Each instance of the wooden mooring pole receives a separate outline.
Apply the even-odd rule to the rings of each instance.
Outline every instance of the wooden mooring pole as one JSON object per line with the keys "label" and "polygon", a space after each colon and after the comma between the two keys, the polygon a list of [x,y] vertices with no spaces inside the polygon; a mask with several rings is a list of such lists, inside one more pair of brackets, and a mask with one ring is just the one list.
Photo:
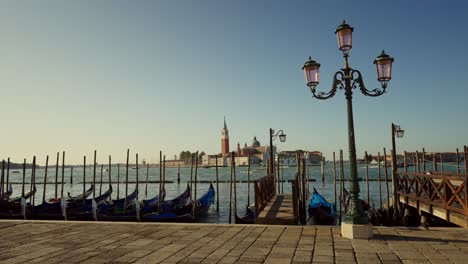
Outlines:
{"label": "wooden mooring pole", "polygon": [[281,194],[284,194],[284,160],[281,160]]}
{"label": "wooden mooring pole", "polygon": [[0,187],[1,185],[0,192],[0,198],[3,199],[5,195],[4,177],[4,170],[5,164],[5,160],[2,159],[2,167],[1,172]]}
{"label": "wooden mooring pole", "polygon": [[440,166],[440,171],[443,172],[444,170],[443,155],[440,151],[439,155],[441,167]]}
{"label": "wooden mooring pole", "polygon": [[47,154],[46,159],[46,163],[44,175],[43,194],[42,201],[43,203],[47,200],[45,199],[46,193],[47,178],[48,172],[48,167],[49,157]]}
{"label": "wooden mooring pole", "polygon": [[194,158],[192,154],[191,157],[191,163],[190,180],[190,190],[191,188],[190,196],[190,200],[193,201],[193,194],[192,196],[193,192],[193,172],[194,162]]}
{"label": "wooden mooring pole", "polygon": [[63,199],[64,195],[64,182],[65,182],[64,178],[65,162],[65,151],[63,151],[62,154],[62,173],[61,178],[62,176],[61,181],[61,196]]}
{"label": "wooden mooring pole", "polygon": [[340,159],[339,163],[340,169],[340,205],[339,220],[340,224],[342,220],[342,213],[343,209],[345,212],[346,210],[345,200],[343,196],[344,194],[344,169],[343,154],[343,150],[340,149]]}
{"label": "wooden mooring pole", "polygon": [[[235,152],[233,152],[233,158],[234,156],[233,163],[233,184],[234,190],[233,188],[234,194],[234,217],[238,216],[237,215],[237,190],[236,185],[237,187],[236,180],[236,169],[235,156]],[[275,173],[274,171],[273,173]],[[278,191],[279,193],[279,190]]]}
{"label": "wooden mooring pole", "polygon": [[247,208],[250,204],[250,177],[251,161],[251,155],[249,152],[248,157],[248,163],[247,180]]}
{"label": "wooden mooring pole", "polygon": [[73,171],[74,167],[72,166],[71,165],[70,172],[70,184],[73,184]]}
{"label": "wooden mooring pole", "polygon": [[425,174],[426,170],[426,161],[425,150],[426,149],[422,148],[422,153],[423,151],[422,155],[423,161],[422,159],[423,167],[423,171]]}
{"label": "wooden mooring pole", "polygon": [[58,196],[58,178],[59,162],[59,152],[57,152],[56,159],[55,177],[55,196],[54,196],[57,200]]}
{"label": "wooden mooring pole", "polygon": [[117,199],[119,199],[120,195],[119,197],[120,191],[120,163],[118,163],[117,166]]}
{"label": "wooden mooring pole", "polygon": [[[218,165],[218,157],[216,156],[215,160],[216,176],[216,210],[219,214],[219,194],[220,190],[219,189],[219,182]],[[249,186],[248,187],[249,189]]]}
{"label": "wooden mooring pole", "polygon": [[334,190],[334,204],[336,205],[337,200],[337,196],[336,183],[337,183],[336,176],[336,161],[335,152],[333,152],[333,174]]}
{"label": "wooden mooring pole", "polygon": [[93,180],[92,184],[94,189],[93,192],[93,199],[95,199],[96,195],[97,186],[96,185],[96,168],[97,164],[96,162],[97,156],[97,152],[95,149],[94,153],[94,157],[93,170]]}
{"label": "wooden mooring pole", "polygon": [[137,191],[137,199],[138,201],[139,191],[139,156],[137,152],[136,155],[136,187],[135,187]]}
{"label": "wooden mooring pole", "polygon": [[26,167],[26,159],[24,159],[23,166],[22,182],[22,197],[24,197],[25,193],[25,183]]}
{"label": "wooden mooring pole", "polygon": [[[386,149],[384,148],[383,147],[384,163],[384,174],[386,189],[387,207],[388,208],[390,208],[390,200],[389,193],[388,178],[387,161]],[[392,186],[394,186],[393,183],[393,178],[392,181]]]}
{"label": "wooden mooring pole", "polygon": [[460,149],[456,148],[456,160],[457,166],[456,173],[459,174],[460,174],[460,165],[459,154],[459,150]]}
{"label": "wooden mooring pole", "polygon": [[468,172],[468,149],[466,145],[464,147],[464,171],[466,175]]}
{"label": "wooden mooring pole", "polygon": [[8,156],[7,163],[7,167],[6,182],[6,190],[8,190],[9,186],[8,188],[9,184],[9,177],[10,163],[10,159]]}
{"label": "wooden mooring pole", "polygon": [[380,152],[378,152],[378,157],[377,155],[378,163],[378,179],[379,187],[378,185],[379,193],[379,205],[381,211],[383,207],[382,202],[382,190],[381,175],[380,158]]}
{"label": "wooden mooring pole", "polygon": [[[127,206],[128,187],[128,179],[129,163],[129,149],[127,149],[126,166],[126,172],[125,187],[124,208],[128,207]],[[124,211],[126,212],[126,208]]]}
{"label": "wooden mooring pole", "polygon": [[102,187],[103,177],[103,173],[104,167],[103,169],[103,164],[101,164],[100,180],[99,194],[101,197],[102,193]]}
{"label": "wooden mooring pole", "polygon": [[[162,212],[161,208],[162,186],[162,165],[163,167],[162,160],[162,151],[160,151],[159,160],[159,187],[158,204],[158,212],[160,213]],[[191,192],[192,194],[192,189],[190,189],[190,198],[192,197]],[[191,187],[191,182],[190,185]]]}
{"label": "wooden mooring pole", "polygon": [[233,182],[233,169],[234,159],[233,155],[231,155],[231,159],[230,174],[230,184],[229,201],[229,210],[228,223],[231,224],[232,222],[232,202]]}
{"label": "wooden mooring pole", "polygon": [[324,167],[324,158],[322,152],[320,153],[321,161],[321,175],[322,183],[325,182],[325,178]]}
{"label": "wooden mooring pole", "polygon": [[437,172],[437,165],[435,153],[432,153],[432,157],[433,169],[434,172]]}
{"label": "wooden mooring pole", "polygon": [[365,151],[365,165],[366,171],[365,175],[366,179],[366,186],[367,198],[367,202],[369,206],[370,204],[370,198],[369,181],[369,167],[367,155],[368,155],[367,151]]}
{"label": "wooden mooring pole", "polygon": [[[85,187],[86,181],[86,156],[84,156],[83,159],[83,181],[82,179],[83,185],[83,197],[85,197],[86,189],[86,185]],[[95,185],[94,188],[93,193],[95,190]]]}
{"label": "wooden mooring pole", "polygon": [[180,184],[180,165],[178,165],[177,180],[177,184]]}
{"label": "wooden mooring pole", "polygon": [[[111,171],[111,169],[112,165],[111,167],[112,162],[111,155],[109,155],[109,163],[108,172],[109,190],[112,186]],[[111,196],[112,192],[109,195],[109,199],[112,200]]]}
{"label": "wooden mooring pole", "polygon": [[[33,166],[32,170],[31,179],[30,191],[32,192],[33,189],[35,185],[36,169],[36,156],[33,156]],[[36,205],[35,204],[35,193],[33,193],[32,197],[31,195],[32,201],[32,206]]]}
{"label": "wooden mooring pole", "polygon": [[149,164],[145,164],[147,165],[146,176],[145,191],[145,197],[147,197],[148,193],[147,195],[148,191],[148,187],[149,173]]}
{"label": "wooden mooring pole", "polygon": [[193,219],[196,220],[197,218],[197,180],[198,162],[198,150],[196,153],[195,161],[196,159],[195,166],[195,174],[194,191],[193,209]]}

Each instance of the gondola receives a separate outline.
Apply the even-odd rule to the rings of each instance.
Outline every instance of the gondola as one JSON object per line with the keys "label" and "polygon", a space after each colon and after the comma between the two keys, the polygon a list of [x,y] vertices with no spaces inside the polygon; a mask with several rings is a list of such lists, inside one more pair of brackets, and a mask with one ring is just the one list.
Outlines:
{"label": "gondola", "polygon": [[162,212],[160,213],[155,212],[150,214],[143,215],[142,220],[147,221],[154,221],[177,222],[191,222],[195,221],[199,217],[207,216],[206,215],[211,205],[214,201],[215,195],[215,191],[213,186],[210,182],[210,187],[206,193],[196,201],[196,219],[193,218],[193,202],[187,202],[190,196],[190,190],[189,185],[184,193],[174,200],[178,199],[179,206],[184,199],[181,198],[188,196],[186,203],[183,207],[179,208],[175,207],[171,208],[163,208]]}
{"label": "gondola", "polygon": [[252,205],[246,207],[246,211],[244,215],[241,216],[235,215],[235,223],[238,224],[254,224],[255,214],[255,210],[253,206]]}
{"label": "gondola", "polygon": [[94,185],[90,185],[92,186],[84,193],[82,193],[76,196],[72,196],[70,192],[68,192],[68,198],[72,200],[83,200],[88,198],[94,191]]}
{"label": "gondola", "polygon": [[67,219],[84,220],[90,220],[96,218],[95,211],[97,206],[108,201],[110,196],[113,192],[112,185],[110,185],[107,191],[101,195],[97,197],[89,199],[69,199],[67,202]]}
{"label": "gondola", "polygon": [[155,212],[157,210],[160,199],[163,203],[164,201],[166,191],[163,189],[161,193],[161,199],[159,195],[159,194],[150,199],[146,199],[142,200],[141,205],[141,210],[140,210],[142,215],[149,213]]}
{"label": "gondola", "polygon": [[24,196],[14,197],[16,198],[11,198],[7,201],[14,202],[21,202],[22,197],[23,198],[27,200],[28,199],[33,196],[36,192],[37,190],[35,185],[34,185],[32,190],[24,194]]}
{"label": "gondola", "polygon": [[138,220],[140,215],[139,211],[141,205],[137,198],[138,196],[138,190],[136,187],[133,192],[125,198],[104,202],[98,205],[97,204],[96,215],[97,220],[104,220],[127,221]]}
{"label": "gondola", "polygon": [[[0,197],[0,198],[4,200],[8,200],[11,195],[12,195],[13,191],[12,184],[10,183],[7,188],[6,192],[3,193],[3,197]],[[2,191],[3,186],[0,186],[0,194]]]}
{"label": "gondola", "polygon": [[66,212],[67,206],[70,202],[74,202],[78,203],[79,201],[84,200],[82,197],[86,197],[91,190],[91,193],[94,189],[94,185],[91,186],[84,194],[73,197],[72,198],[64,199],[60,197],[58,198],[52,198],[47,201],[44,199],[40,205],[31,206],[27,213],[27,217],[33,219],[66,219],[67,215]]}
{"label": "gondola", "polygon": [[[350,197],[349,192],[345,189],[347,188],[343,188],[343,195],[344,201],[343,199],[344,206],[344,211],[345,209],[345,213],[349,207]],[[368,211],[371,209],[369,204],[365,201],[361,199],[359,199],[361,206],[361,207],[364,211]]]}
{"label": "gondola", "polygon": [[321,225],[331,225],[335,223],[336,217],[336,208],[334,203],[329,203],[323,196],[319,194],[315,188],[313,188],[313,192],[308,208],[309,217],[313,220],[314,224]]}

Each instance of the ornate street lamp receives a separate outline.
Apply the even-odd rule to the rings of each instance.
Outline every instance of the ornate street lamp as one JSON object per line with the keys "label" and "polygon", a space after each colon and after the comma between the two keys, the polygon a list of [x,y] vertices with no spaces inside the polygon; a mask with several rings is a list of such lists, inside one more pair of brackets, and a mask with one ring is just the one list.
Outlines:
{"label": "ornate street lamp", "polygon": [[[350,67],[348,63],[349,52],[352,47],[352,36],[353,28],[344,22],[336,29],[335,33],[337,37],[339,49],[343,52],[344,62],[344,68],[338,71],[334,74],[332,87],[330,91],[326,92],[319,92],[315,90],[319,82],[319,72],[320,64],[309,57],[302,68],[305,74],[307,87],[309,86],[313,96],[318,99],[327,99],[333,97],[336,93],[337,89],[344,90],[347,103],[348,134],[349,150],[350,172],[350,203],[349,208],[343,222],[350,225],[361,224],[369,224],[368,216],[364,214],[363,210],[359,202],[359,192],[360,192],[357,173],[357,166],[354,127],[353,117],[352,100],[353,89],[358,88],[365,95],[375,97],[382,95],[386,92],[387,85],[391,78],[391,70],[394,59],[388,55],[384,51],[374,60],[377,70],[377,79],[381,84],[381,88],[369,90],[365,87],[360,71]],[[342,234],[344,229],[342,225]],[[354,238],[352,234],[350,238]]]}
{"label": "ornate street lamp", "polygon": [[395,136],[398,138],[402,138],[404,135],[404,130],[401,129],[399,125],[393,123],[391,124],[392,146],[392,169],[393,195],[394,215],[396,218],[399,214],[399,208],[398,189],[396,176],[397,172],[397,162],[396,151]]}
{"label": "ornate street lamp", "polygon": [[270,159],[269,157],[270,165],[269,167],[270,169],[269,173],[274,173],[275,169],[274,171],[273,153],[273,142],[278,136],[281,142],[285,142],[286,140],[286,134],[283,133],[283,130],[279,130],[276,134],[274,134],[274,130],[271,127],[270,130]]}

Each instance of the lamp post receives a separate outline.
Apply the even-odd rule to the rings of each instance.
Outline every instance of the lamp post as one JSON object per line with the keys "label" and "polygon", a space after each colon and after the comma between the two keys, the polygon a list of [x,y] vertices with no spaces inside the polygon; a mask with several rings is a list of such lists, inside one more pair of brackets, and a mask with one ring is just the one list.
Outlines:
{"label": "lamp post", "polygon": [[393,198],[394,212],[394,216],[398,216],[399,209],[398,204],[398,196],[397,192],[398,192],[396,175],[397,173],[397,164],[396,151],[395,136],[401,139],[404,135],[404,130],[401,129],[399,125],[393,123],[391,124],[392,146],[392,168]]}
{"label": "lamp post", "polygon": [[[388,55],[384,51],[374,60],[377,70],[378,80],[381,84],[381,88],[369,90],[365,87],[361,73],[357,70],[350,67],[348,63],[349,52],[352,47],[352,36],[353,28],[344,22],[336,29],[335,33],[337,37],[339,49],[343,52],[344,62],[344,68],[338,71],[334,74],[332,87],[329,92],[320,92],[316,91],[316,87],[319,83],[319,72],[320,64],[310,58],[305,63],[302,69],[304,70],[307,85],[311,90],[313,97],[324,100],[333,97],[339,89],[344,91],[347,102],[348,135],[349,151],[350,173],[350,205],[343,223],[348,224],[346,227],[342,226],[342,235],[345,228],[349,228],[353,229],[352,225],[367,224],[369,223],[368,217],[364,213],[359,201],[359,192],[360,192],[357,174],[357,166],[354,127],[352,101],[353,88],[359,88],[364,95],[375,97],[382,95],[386,92],[387,85],[391,78],[391,70],[394,59]],[[356,238],[355,236],[344,235],[345,237]],[[370,232],[369,236],[372,236],[372,232]]]}
{"label": "lamp post", "polygon": [[274,130],[271,127],[270,130],[270,148],[269,169],[269,173],[272,174],[273,174],[275,170],[274,170],[273,151],[273,140],[274,140],[279,136],[281,142],[285,142],[286,140],[286,134],[283,133],[283,130],[279,130],[276,134],[274,134]]}

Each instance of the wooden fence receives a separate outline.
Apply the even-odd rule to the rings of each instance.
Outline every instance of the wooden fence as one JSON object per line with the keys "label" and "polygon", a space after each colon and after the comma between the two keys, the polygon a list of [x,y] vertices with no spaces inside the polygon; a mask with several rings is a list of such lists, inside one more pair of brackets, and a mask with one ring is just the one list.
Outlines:
{"label": "wooden fence", "polygon": [[270,175],[269,175],[254,181],[254,189],[255,195],[254,199],[255,207],[255,216],[258,216],[272,198],[276,193],[275,188],[275,182],[274,175],[272,174]]}

